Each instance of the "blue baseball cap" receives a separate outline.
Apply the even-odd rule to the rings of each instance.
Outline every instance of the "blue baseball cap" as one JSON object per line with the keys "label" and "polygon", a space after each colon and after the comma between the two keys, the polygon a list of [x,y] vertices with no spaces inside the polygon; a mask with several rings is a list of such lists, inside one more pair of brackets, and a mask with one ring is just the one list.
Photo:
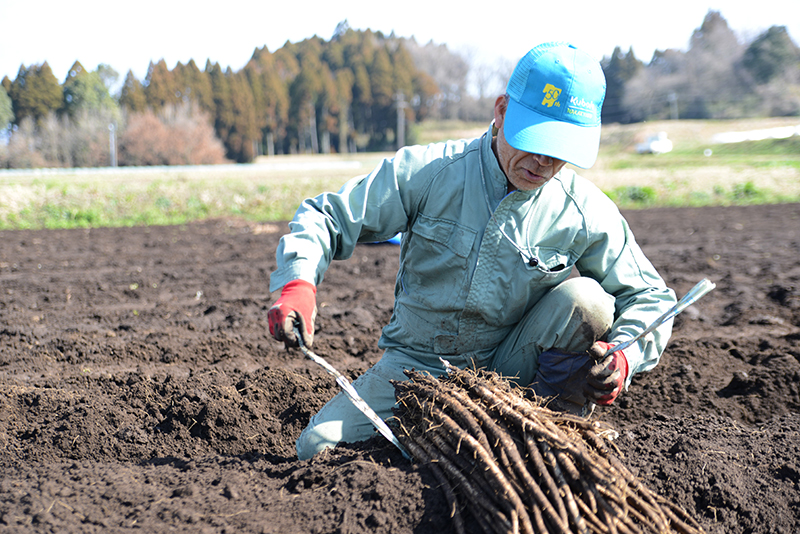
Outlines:
{"label": "blue baseball cap", "polygon": [[503,125],[505,138],[512,147],[525,152],[545,155],[562,160],[582,168],[589,168],[595,163],[599,147],[601,124],[601,110],[606,88],[605,76],[598,61],[569,43],[551,42],[539,45],[528,52],[517,64],[507,85],[508,103]]}

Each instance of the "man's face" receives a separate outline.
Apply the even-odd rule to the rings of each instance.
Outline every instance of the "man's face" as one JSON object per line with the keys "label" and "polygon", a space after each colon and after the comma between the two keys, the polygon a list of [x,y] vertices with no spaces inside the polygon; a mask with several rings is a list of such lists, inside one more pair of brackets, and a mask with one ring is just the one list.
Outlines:
{"label": "man's face", "polygon": [[566,162],[547,156],[520,151],[508,144],[504,135],[503,125],[507,104],[504,96],[500,96],[497,100],[495,106],[495,125],[498,129],[496,141],[493,147],[501,168],[507,177],[509,184],[508,188],[509,192],[515,190],[529,191],[541,187],[563,168]]}

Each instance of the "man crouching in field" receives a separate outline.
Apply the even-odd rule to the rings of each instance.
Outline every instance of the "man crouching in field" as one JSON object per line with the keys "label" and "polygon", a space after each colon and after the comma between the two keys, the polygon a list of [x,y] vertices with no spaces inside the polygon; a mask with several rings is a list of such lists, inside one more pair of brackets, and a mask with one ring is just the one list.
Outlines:
{"label": "man crouching in field", "polygon": [[[627,349],[603,357],[609,348],[637,335],[675,303],[675,297],[637,245],[628,226],[611,200],[592,184],[565,167],[566,162],[585,169],[594,165],[599,148],[601,107],[605,94],[605,79],[599,63],[569,43],[546,43],[533,48],[517,64],[504,95],[496,99],[493,122],[482,138],[403,148],[367,175],[348,181],[338,193],[324,193],[301,204],[277,250],[278,268],[271,275],[271,289],[282,293],[268,313],[270,332],[280,342],[297,345],[292,323],[298,322],[305,346],[313,344],[316,290],[332,260],[350,258],[357,243],[381,241],[403,232],[393,314],[377,345],[385,351],[379,362],[353,383],[358,393],[382,418],[389,418],[395,401],[391,380],[405,380],[404,368],[442,374],[441,356],[454,365],[489,368],[533,389],[539,396],[552,398],[551,407],[576,413],[588,402],[610,405],[635,374],[655,367],[671,333],[671,320]],[[371,423],[340,392],[315,415],[296,443],[301,460],[337,443],[364,440],[374,432]],[[574,267],[581,276],[569,277]]]}

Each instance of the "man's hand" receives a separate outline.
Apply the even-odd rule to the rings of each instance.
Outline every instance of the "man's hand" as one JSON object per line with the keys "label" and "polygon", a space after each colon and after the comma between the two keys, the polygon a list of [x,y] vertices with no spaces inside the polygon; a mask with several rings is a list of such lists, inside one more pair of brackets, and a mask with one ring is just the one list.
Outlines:
{"label": "man's hand", "polygon": [[268,311],[268,318],[270,334],[278,341],[284,341],[287,348],[291,346],[295,347],[299,344],[293,328],[295,321],[299,322],[303,344],[310,348],[313,342],[314,330],[314,323],[317,311],[315,298],[316,288],[312,283],[297,279],[288,283],[283,287],[280,297]]}
{"label": "man's hand", "polygon": [[614,345],[598,340],[588,351],[598,362],[590,369],[584,391],[586,397],[599,405],[611,405],[622,390],[628,375],[628,363],[623,351],[617,351],[605,358],[602,357],[608,349],[613,347]]}

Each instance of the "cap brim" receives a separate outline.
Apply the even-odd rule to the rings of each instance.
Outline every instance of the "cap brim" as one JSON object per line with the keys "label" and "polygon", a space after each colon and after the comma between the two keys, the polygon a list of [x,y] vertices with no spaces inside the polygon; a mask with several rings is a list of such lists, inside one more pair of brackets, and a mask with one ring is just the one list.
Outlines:
{"label": "cap brim", "polygon": [[588,169],[595,163],[598,154],[601,126],[582,126],[550,118],[519,104],[510,98],[503,123],[504,134],[507,142],[513,147],[524,152],[544,155],[565,161],[578,167]]}

